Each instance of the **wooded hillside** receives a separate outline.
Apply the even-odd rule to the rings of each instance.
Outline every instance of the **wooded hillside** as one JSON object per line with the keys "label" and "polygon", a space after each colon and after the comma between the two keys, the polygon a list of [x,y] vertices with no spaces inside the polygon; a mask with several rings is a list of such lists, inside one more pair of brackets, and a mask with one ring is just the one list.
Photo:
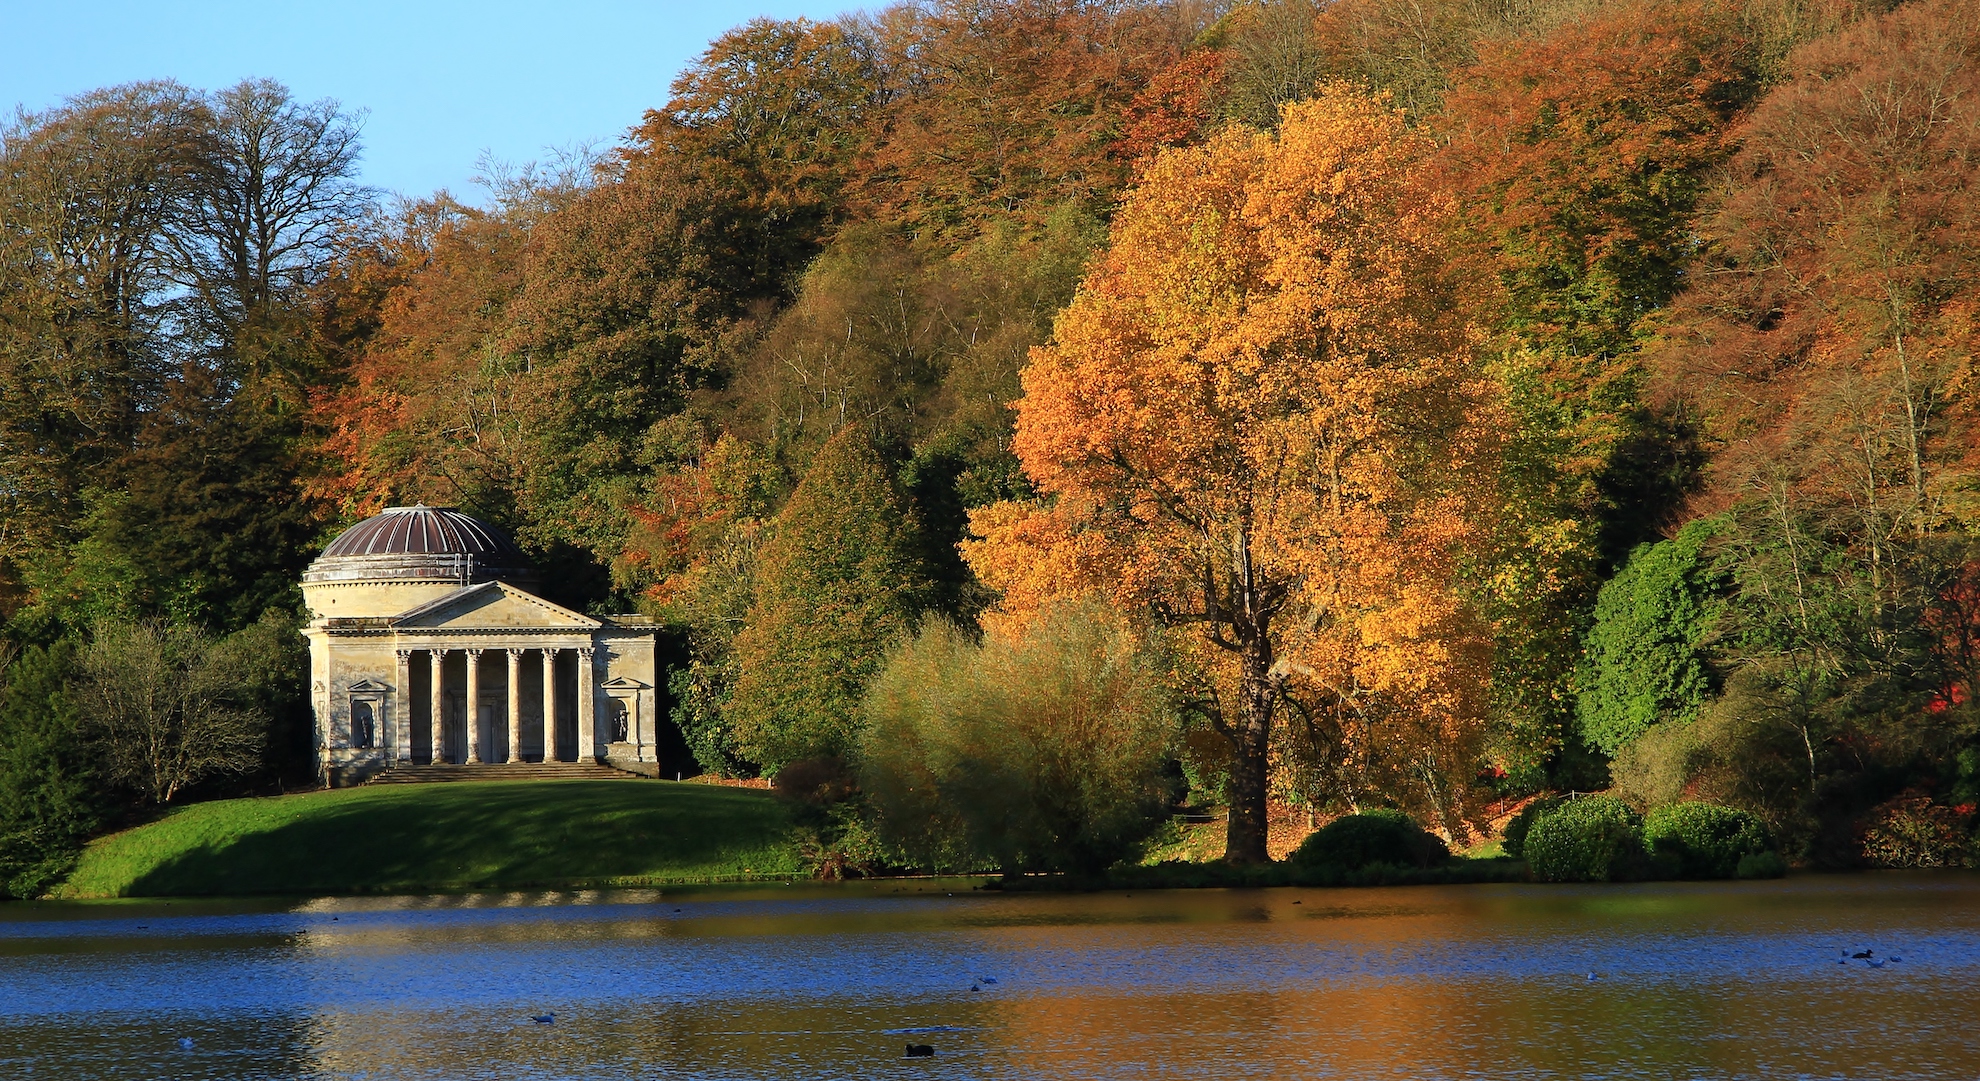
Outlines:
{"label": "wooded hillside", "polygon": [[[0,870],[24,884],[143,790],[63,783],[91,739],[86,653],[147,625],[196,669],[207,652],[294,638],[300,570],[339,529],[390,504],[449,504],[506,525],[542,563],[553,599],[592,611],[648,610],[670,625],[672,718],[701,769],[744,776],[802,767],[856,789],[868,683],[935,623],[951,652],[1085,614],[1135,643],[1173,722],[1165,755],[1195,798],[1231,806],[1230,858],[1263,860],[1267,801],[1332,809],[1394,805],[1461,840],[1501,795],[1613,786],[1641,806],[1700,796],[1753,810],[1808,860],[1860,861],[1865,824],[1925,801],[1966,830],[1980,791],[1980,442],[1971,381],[1980,320],[1980,22],[1960,0],[917,0],[834,22],[753,20],[718,39],[603,155],[484,167],[487,191],[390,201],[364,186],[355,114],[260,81],[209,93],[165,81],[91,90],[0,134],[0,610],[12,663],[0,718]],[[308,767],[299,646],[279,644],[213,708],[256,719],[246,751],[187,780],[192,795],[237,793]]]}

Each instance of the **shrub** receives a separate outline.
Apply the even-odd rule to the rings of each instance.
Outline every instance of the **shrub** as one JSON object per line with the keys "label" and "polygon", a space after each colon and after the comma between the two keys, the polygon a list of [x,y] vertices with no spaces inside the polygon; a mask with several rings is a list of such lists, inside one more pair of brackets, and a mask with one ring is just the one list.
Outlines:
{"label": "shrub", "polygon": [[1449,859],[1449,851],[1442,840],[1422,829],[1399,811],[1377,810],[1346,816],[1335,820],[1308,837],[1289,858],[1289,862],[1303,869],[1329,867],[1345,871],[1358,870],[1375,865],[1432,867]]}
{"label": "shrub", "polygon": [[73,696],[66,690],[73,677],[73,651],[66,641],[50,647],[32,647],[5,670],[0,686],[0,897],[36,897],[67,874],[88,836],[102,823],[101,781],[81,735]]}
{"label": "shrub", "polygon": [[1971,861],[1971,845],[1960,814],[1951,808],[1936,804],[1923,795],[1907,794],[1891,800],[1872,810],[1862,827],[1860,851],[1863,859],[1872,866],[1895,868],[1928,868],[1965,866]]}
{"label": "shrub", "polygon": [[1620,799],[1604,795],[1571,800],[1538,816],[1524,840],[1523,854],[1534,877],[1545,882],[1624,881],[1650,877],[1651,865],[1643,843],[1640,817]]}
{"label": "shrub", "polygon": [[1762,821],[1747,812],[1708,803],[1691,801],[1672,804],[1655,809],[1644,821],[1643,838],[1650,851],[1675,855],[1680,876],[1687,878],[1711,879],[1735,877],[1744,859],[1773,849],[1773,841]]}
{"label": "shrub", "polygon": [[953,626],[936,622],[888,658],[866,699],[867,727],[861,738],[860,781],[883,839],[933,869],[1099,872],[1140,849],[1179,795],[1166,768],[1176,725],[1161,678],[1108,608],[1095,604],[1061,607],[1046,613],[1019,637],[993,636],[979,646]]}
{"label": "shrub", "polygon": [[1784,858],[1776,851],[1770,849],[1741,857],[1735,869],[1735,877],[1742,879],[1775,878],[1783,877],[1786,873],[1787,867]]}
{"label": "shrub", "polygon": [[1523,858],[1524,844],[1533,823],[1541,814],[1558,807],[1564,802],[1561,797],[1549,796],[1534,798],[1510,820],[1502,832],[1501,845],[1505,855],[1512,858]]}

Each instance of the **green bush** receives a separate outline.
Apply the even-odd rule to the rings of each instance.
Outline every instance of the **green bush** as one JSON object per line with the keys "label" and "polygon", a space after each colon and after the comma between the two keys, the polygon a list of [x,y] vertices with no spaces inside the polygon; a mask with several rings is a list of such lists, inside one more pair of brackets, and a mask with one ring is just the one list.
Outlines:
{"label": "green bush", "polygon": [[1508,822],[1502,833],[1501,843],[1504,854],[1512,858],[1523,858],[1524,844],[1533,823],[1541,815],[1563,804],[1562,797],[1551,796],[1534,798]]}
{"label": "green bush", "polygon": [[1539,816],[1524,839],[1523,854],[1535,879],[1552,882],[1641,880],[1652,876],[1653,867],[1643,842],[1641,819],[1618,797],[1593,796],[1571,800]]}
{"label": "green bush", "polygon": [[1783,877],[1787,870],[1786,862],[1777,851],[1769,849],[1741,857],[1735,869],[1735,877],[1742,879],[1775,878]]}
{"label": "green bush", "polygon": [[1166,767],[1177,725],[1160,673],[1110,610],[1096,603],[1050,610],[1018,637],[991,636],[980,644],[952,625],[932,621],[915,640],[892,652],[867,694],[858,775],[881,840],[922,866],[938,870],[1064,871],[1093,876],[1139,851],[1180,795]]}
{"label": "green bush", "polygon": [[1679,875],[1686,878],[1717,879],[1737,877],[1742,860],[1771,850],[1774,844],[1764,824],[1751,813],[1704,802],[1680,802],[1658,808],[1648,815],[1643,826],[1643,842],[1653,852],[1670,854],[1677,859]]}
{"label": "green bush", "polygon": [[1449,859],[1449,851],[1442,840],[1422,829],[1400,811],[1378,810],[1338,818],[1308,837],[1288,860],[1302,869],[1329,867],[1349,872],[1376,865],[1426,867],[1438,865]]}

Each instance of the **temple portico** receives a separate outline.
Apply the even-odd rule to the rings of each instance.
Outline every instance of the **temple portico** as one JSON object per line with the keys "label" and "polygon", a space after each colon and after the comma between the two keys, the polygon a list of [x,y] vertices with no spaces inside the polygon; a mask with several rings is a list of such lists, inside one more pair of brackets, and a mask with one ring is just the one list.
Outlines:
{"label": "temple portico", "polygon": [[341,535],[306,572],[303,589],[313,616],[309,629],[321,775],[332,786],[354,783],[399,765],[602,762],[646,773],[658,773],[655,626],[639,616],[592,617],[561,607],[528,591],[535,577],[514,545],[486,524],[452,511],[421,507],[391,509]]}

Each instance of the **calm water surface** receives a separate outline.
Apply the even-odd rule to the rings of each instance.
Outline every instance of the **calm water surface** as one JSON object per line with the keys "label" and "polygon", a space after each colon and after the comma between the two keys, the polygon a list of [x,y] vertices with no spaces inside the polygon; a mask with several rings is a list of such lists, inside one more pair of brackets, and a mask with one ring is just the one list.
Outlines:
{"label": "calm water surface", "polygon": [[[520,895],[239,903],[0,906],[0,1079],[1133,1078],[1980,1078],[1980,876],[1895,874],[1728,884],[1229,891],[1047,896],[895,892],[897,883],[745,893]],[[1880,968],[1837,957],[1864,949],[1896,959]],[[902,1059],[908,1041],[936,1046],[935,1059]]]}

